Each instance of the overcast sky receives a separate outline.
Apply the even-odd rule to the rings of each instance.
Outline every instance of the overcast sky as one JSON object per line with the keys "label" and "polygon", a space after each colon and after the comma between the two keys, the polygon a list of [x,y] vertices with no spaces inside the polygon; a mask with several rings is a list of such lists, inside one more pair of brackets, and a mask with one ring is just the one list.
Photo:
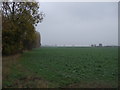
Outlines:
{"label": "overcast sky", "polygon": [[99,45],[97,44],[101,43],[104,45],[117,45],[118,43],[118,3],[116,2],[75,2],[77,3],[71,2],[44,2],[40,3],[40,11],[43,11],[45,14],[46,15],[42,23],[38,24],[37,28],[35,29],[40,32],[41,36],[41,44],[44,45],[77,45],[84,46],[94,44]]}

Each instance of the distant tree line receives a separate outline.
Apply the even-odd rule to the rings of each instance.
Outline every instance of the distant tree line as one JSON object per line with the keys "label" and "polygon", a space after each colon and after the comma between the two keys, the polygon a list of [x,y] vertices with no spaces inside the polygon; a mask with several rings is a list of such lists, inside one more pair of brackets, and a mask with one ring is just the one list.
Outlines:
{"label": "distant tree line", "polygon": [[37,34],[35,28],[36,25],[40,22],[42,22],[44,15],[42,12],[39,12],[39,3],[37,2],[2,2],[2,54],[5,55],[9,55],[17,53],[23,52],[23,50],[30,50],[34,47],[36,46],[36,42]]}

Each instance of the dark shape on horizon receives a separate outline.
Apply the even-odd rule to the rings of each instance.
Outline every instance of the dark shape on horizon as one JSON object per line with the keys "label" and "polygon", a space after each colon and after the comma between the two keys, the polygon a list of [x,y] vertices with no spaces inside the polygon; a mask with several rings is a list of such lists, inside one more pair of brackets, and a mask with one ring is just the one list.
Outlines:
{"label": "dark shape on horizon", "polygon": [[99,47],[102,47],[102,44],[100,42]]}
{"label": "dark shape on horizon", "polygon": [[96,44],[92,44],[91,47],[96,47]]}

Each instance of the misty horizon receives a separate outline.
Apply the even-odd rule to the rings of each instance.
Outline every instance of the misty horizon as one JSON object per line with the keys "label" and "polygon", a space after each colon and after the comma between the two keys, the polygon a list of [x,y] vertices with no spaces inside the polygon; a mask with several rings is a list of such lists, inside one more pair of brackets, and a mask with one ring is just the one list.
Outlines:
{"label": "misty horizon", "polygon": [[45,14],[45,16],[43,22],[39,24],[38,25],[36,28],[39,33],[40,31],[41,37],[41,45],[44,46],[46,45],[51,46],[89,46],[96,43],[97,47],[100,43],[104,46],[117,46],[118,44],[118,6],[117,2],[74,2],[58,2],[60,3],[54,2],[43,2],[41,3],[40,4],[40,11],[44,12]]}

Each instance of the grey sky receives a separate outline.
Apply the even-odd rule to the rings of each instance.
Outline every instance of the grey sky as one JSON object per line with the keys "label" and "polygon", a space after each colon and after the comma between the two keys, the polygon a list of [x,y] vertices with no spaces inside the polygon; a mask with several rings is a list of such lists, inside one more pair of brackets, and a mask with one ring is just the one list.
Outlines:
{"label": "grey sky", "polygon": [[42,23],[38,24],[37,29],[41,34],[41,41],[42,45],[79,45],[81,46],[86,45],[97,44],[101,43],[104,45],[117,45],[118,43],[118,3],[116,2],[75,2],[77,3],[69,2],[44,2],[40,3],[40,11],[42,11],[44,12],[46,16],[43,21]]}

